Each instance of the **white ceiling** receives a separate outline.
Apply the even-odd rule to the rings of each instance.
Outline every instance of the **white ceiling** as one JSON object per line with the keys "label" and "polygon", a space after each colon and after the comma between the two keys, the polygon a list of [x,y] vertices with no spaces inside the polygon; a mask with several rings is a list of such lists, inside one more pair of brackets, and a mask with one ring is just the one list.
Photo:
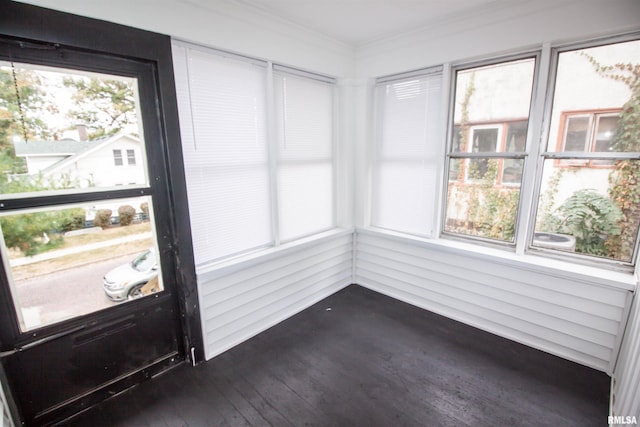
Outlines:
{"label": "white ceiling", "polygon": [[[442,23],[460,16],[466,16],[476,13],[485,12],[490,9],[521,3],[527,0],[226,0],[229,2],[260,10],[351,45],[358,46],[383,38]],[[193,0],[203,5],[212,0]]]}

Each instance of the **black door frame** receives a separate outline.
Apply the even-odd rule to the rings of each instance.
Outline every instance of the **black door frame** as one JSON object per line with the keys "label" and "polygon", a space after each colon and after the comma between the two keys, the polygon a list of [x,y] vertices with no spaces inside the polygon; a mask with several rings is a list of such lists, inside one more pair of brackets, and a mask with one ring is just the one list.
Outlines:
{"label": "black door frame", "polygon": [[[204,353],[190,225],[184,168],[179,130],[178,114],[172,61],[170,37],[129,27],[5,0],[0,0],[0,37],[22,46],[58,46],[93,55],[104,55],[145,61],[151,65],[155,73],[155,83],[158,96],[156,108],[160,119],[159,128],[160,138],[157,142],[164,158],[165,172],[168,184],[166,196],[173,208],[167,214],[168,222],[158,229],[158,236],[171,250],[169,254],[163,254],[172,266],[176,281],[175,292],[178,302],[177,309],[181,320],[183,357],[195,365],[204,359]],[[134,383],[145,379],[143,375],[136,379],[128,379]]]}

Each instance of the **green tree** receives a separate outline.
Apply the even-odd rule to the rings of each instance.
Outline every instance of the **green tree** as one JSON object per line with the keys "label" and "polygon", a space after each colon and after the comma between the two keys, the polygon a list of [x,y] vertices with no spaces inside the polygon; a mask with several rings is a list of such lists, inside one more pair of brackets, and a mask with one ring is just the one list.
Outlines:
{"label": "green tree", "polygon": [[63,232],[81,227],[79,217],[84,223],[84,210],[75,208],[75,209],[58,210],[18,214],[0,217],[0,222],[6,246],[20,250],[24,255],[29,256],[60,246],[64,242]]}
{"label": "green tree", "polygon": [[[617,259],[630,261],[632,257],[640,222],[640,161],[618,161],[609,177],[610,187],[609,194],[613,202],[620,210],[622,214],[619,224],[621,233],[610,238],[606,244],[612,257]],[[613,150],[617,152],[640,152],[640,63],[618,63],[611,65],[601,65],[592,55],[584,54],[599,74],[627,86],[631,92],[630,99],[623,105],[613,140]]]}
{"label": "green tree", "polygon": [[16,158],[13,143],[13,137],[30,140],[51,138],[52,134],[46,124],[39,116],[39,110],[55,108],[46,102],[41,79],[35,71],[18,68],[13,69],[4,67],[0,69],[0,180],[6,180],[6,173],[25,173],[25,164],[23,160]]}
{"label": "green tree", "polygon": [[76,91],[72,97],[76,103],[76,107],[70,111],[70,115],[74,120],[87,126],[89,139],[93,140],[114,135],[127,126],[136,124],[135,98],[132,83],[127,81],[92,78],[74,78],[68,77],[63,80],[64,85]]}

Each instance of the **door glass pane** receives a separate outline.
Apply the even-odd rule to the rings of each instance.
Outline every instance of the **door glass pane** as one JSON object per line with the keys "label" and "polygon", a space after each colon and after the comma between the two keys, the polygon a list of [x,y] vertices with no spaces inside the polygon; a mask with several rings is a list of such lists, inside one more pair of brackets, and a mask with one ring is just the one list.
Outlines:
{"label": "door glass pane", "polygon": [[139,112],[138,86],[135,78],[0,61],[0,194],[32,192],[99,189],[123,185],[148,185],[145,165],[133,158],[145,159],[144,140]]}
{"label": "door glass pane", "polygon": [[[163,289],[156,247],[150,196],[122,198],[112,191],[129,186],[149,189],[137,78],[28,64],[0,61],[0,195],[8,202],[20,198],[20,208],[11,208],[16,203],[6,203],[0,206],[1,252],[21,330],[27,331],[89,313]],[[96,191],[112,189],[106,199],[96,199]],[[50,205],[29,196],[52,196]],[[60,201],[57,197],[68,197],[73,192],[74,203]]]}
{"label": "door glass pane", "polygon": [[1,249],[22,331],[26,331],[105,308],[116,304],[163,290],[161,275],[152,214],[149,210],[152,205],[150,196],[118,200],[108,200],[83,204],[5,212],[0,217],[0,223],[3,239]]}

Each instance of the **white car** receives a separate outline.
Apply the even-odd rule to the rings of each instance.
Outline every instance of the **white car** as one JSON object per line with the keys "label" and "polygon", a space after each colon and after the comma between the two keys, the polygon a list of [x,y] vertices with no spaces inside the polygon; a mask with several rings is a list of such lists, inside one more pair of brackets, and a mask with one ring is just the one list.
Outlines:
{"label": "white car", "polygon": [[[144,286],[153,281],[157,287],[158,265],[155,250],[150,249],[139,255],[129,263],[119,266],[109,271],[103,278],[103,286],[106,296],[113,301],[122,301],[137,298],[146,294],[145,290],[154,286]],[[155,292],[152,288],[150,292]]]}

